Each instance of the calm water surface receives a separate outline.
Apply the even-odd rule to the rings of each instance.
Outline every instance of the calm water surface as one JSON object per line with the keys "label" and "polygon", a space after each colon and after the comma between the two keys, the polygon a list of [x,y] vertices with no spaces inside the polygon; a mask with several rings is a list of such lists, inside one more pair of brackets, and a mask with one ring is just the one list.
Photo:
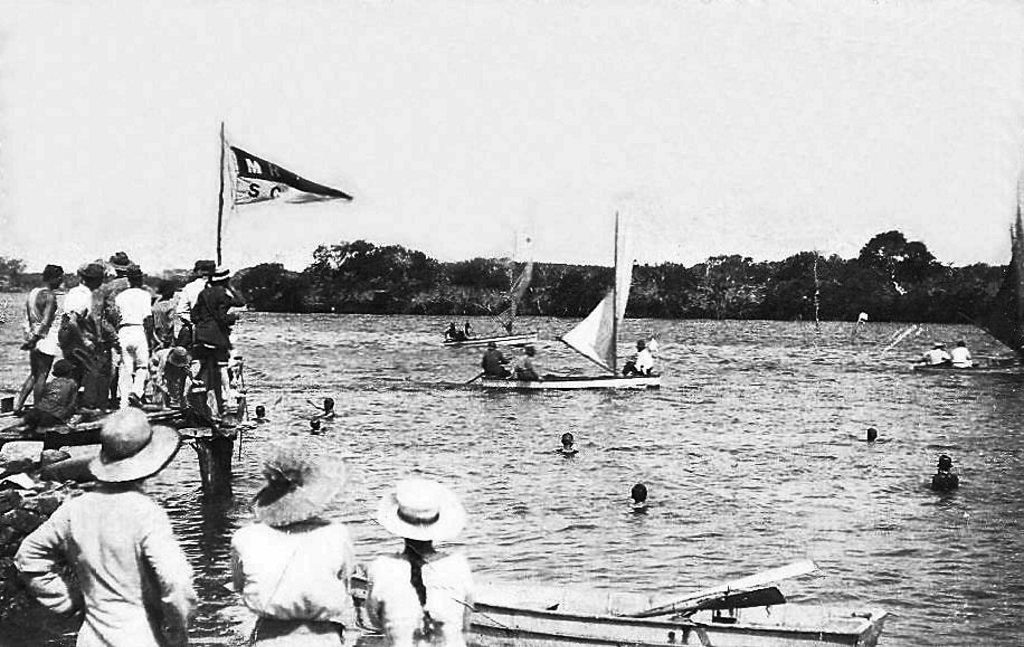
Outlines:
{"label": "calm water surface", "polygon": [[[490,393],[456,386],[478,374],[479,351],[444,349],[438,342],[446,320],[427,317],[312,316],[247,313],[236,329],[237,350],[245,356],[249,405],[267,405],[270,422],[243,433],[232,502],[203,502],[194,453],[187,446],[149,488],[168,509],[195,569],[202,604],[194,635],[238,637],[247,613],[227,589],[229,535],[250,518],[247,503],[258,487],[261,450],[272,440],[295,435],[350,456],[352,472],[347,493],[331,514],[350,523],[362,560],[400,545],[370,520],[378,499],[397,480],[416,472],[446,481],[461,495],[472,520],[461,540],[479,577],[536,580],[674,595],[807,557],[818,562],[822,574],[783,583],[790,601],[891,610],[882,643],[889,646],[964,645],[1019,645],[1024,631],[1023,434],[1022,379],[1005,377],[913,374],[907,363],[935,338],[949,342],[964,336],[977,356],[997,349],[978,329],[935,325],[883,355],[882,350],[903,325],[887,324],[792,323],[628,320],[620,338],[628,349],[636,337],[657,334],[665,375],[660,392]],[[569,321],[537,318],[521,324],[541,331],[541,371],[589,370],[587,363],[553,339],[572,325]],[[10,392],[28,369],[12,322],[0,329],[0,389]],[[961,476],[961,489],[952,495],[936,495],[925,487],[940,453],[951,453]],[[308,435],[313,400],[334,396],[340,415],[318,436]],[[651,509],[645,516],[629,513],[629,488],[639,480],[650,489]],[[581,453],[569,460],[554,452],[565,431],[574,433]],[[880,441],[870,445],[862,440],[868,426],[878,427]],[[477,331],[489,328],[484,319],[473,321]]]}

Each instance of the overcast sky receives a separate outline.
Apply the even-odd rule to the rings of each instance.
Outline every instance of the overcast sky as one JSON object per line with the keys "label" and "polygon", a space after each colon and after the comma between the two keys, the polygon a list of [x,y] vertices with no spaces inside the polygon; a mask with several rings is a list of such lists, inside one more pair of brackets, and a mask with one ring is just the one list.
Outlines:
{"label": "overcast sky", "polygon": [[71,267],[124,249],[147,270],[183,266],[214,254],[220,123],[225,120],[231,142],[310,179],[353,193],[355,201],[296,205],[277,202],[240,208],[228,218],[224,262],[234,268],[275,260],[301,270],[317,243],[362,239],[417,248],[443,260],[510,255],[516,232],[531,232],[537,260],[610,264],[614,212],[632,218],[631,237],[641,262],[697,262],[711,255],[733,253],[774,260],[811,248],[850,257],[875,233],[895,228],[926,244],[941,261],[1004,263],[1009,255],[1008,232],[1024,150],[1024,5],[1007,1],[679,2],[134,2],[0,2],[0,256],[22,256],[34,270],[51,261]]}

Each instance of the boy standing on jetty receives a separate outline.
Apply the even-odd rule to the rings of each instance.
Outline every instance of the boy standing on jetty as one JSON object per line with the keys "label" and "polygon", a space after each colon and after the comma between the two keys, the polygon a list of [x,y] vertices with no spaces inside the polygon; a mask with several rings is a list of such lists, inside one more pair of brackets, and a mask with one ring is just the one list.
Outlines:
{"label": "boy standing on jetty", "polygon": [[[144,413],[132,407],[113,414],[100,430],[101,452],[89,465],[99,484],[95,490],[66,501],[48,520],[24,540],[15,558],[15,565],[25,578],[30,592],[50,610],[71,617],[85,614],[77,640],[78,647],[155,647],[187,645],[187,625],[197,600],[191,583],[191,569],[173,533],[166,512],[141,490],[144,480],[158,472],[172,460],[180,442],[176,431],[166,427],[151,427]],[[59,565],[66,561],[74,568],[81,593],[75,592],[63,578]]]}

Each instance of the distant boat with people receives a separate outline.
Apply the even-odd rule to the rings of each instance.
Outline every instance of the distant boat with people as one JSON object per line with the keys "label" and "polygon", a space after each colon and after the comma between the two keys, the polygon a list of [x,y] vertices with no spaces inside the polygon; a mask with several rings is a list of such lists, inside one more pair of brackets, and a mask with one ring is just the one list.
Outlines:
{"label": "distant boat with people", "polygon": [[479,384],[486,389],[526,390],[636,389],[660,388],[660,375],[619,375],[617,368],[617,338],[628,300],[632,279],[633,258],[627,258],[626,246],[619,225],[619,217],[616,213],[615,236],[615,277],[612,287],[588,316],[559,339],[568,346],[605,370],[608,374],[588,376],[546,376],[538,380],[502,379],[484,378]]}

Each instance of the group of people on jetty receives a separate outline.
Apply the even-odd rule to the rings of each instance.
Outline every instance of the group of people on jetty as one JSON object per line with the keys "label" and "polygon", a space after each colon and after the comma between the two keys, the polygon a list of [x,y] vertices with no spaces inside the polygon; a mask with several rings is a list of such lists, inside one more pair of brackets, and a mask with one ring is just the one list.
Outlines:
{"label": "group of people on jetty", "polygon": [[[309,445],[293,439],[271,447],[263,464],[264,485],[254,498],[255,522],[238,530],[231,541],[232,586],[257,618],[248,645],[338,646],[352,642],[357,625],[381,629],[390,646],[436,645],[462,647],[472,605],[473,577],[465,555],[437,548],[434,543],[455,538],[465,525],[465,512],[454,492],[436,481],[419,478],[403,480],[381,498],[375,520],[403,543],[400,552],[376,556],[365,569],[358,566],[351,536],[343,523],[327,520],[325,513],[346,488],[346,464],[333,454],[313,452]],[[188,626],[197,604],[190,567],[164,510],[144,492],[142,484],[170,463],[180,443],[175,429],[151,425],[142,411],[130,407],[110,415],[100,431],[101,451],[89,466],[99,485],[67,501],[21,544],[14,561],[32,593],[46,608],[82,622],[77,644],[81,647],[148,647],[188,645]]]}
{"label": "group of people on jetty", "polygon": [[[184,407],[191,386],[204,383],[216,388],[218,403],[230,402],[238,362],[232,362],[231,329],[238,316],[230,311],[245,304],[230,284],[230,272],[210,260],[196,260],[189,282],[178,292],[172,283],[164,282],[157,291],[145,286],[143,270],[123,252],[117,252],[105,263],[99,260],[83,264],[77,271],[77,284],[65,293],[62,289],[68,277],[60,265],[46,265],[41,285],[31,290],[26,299],[23,349],[29,353],[30,371],[15,401],[15,415],[24,415],[29,430],[76,423],[75,412],[89,415],[127,406],[142,407],[144,403],[170,407]],[[33,396],[33,409],[24,410],[29,395]],[[204,364],[207,375],[199,375]]]}

